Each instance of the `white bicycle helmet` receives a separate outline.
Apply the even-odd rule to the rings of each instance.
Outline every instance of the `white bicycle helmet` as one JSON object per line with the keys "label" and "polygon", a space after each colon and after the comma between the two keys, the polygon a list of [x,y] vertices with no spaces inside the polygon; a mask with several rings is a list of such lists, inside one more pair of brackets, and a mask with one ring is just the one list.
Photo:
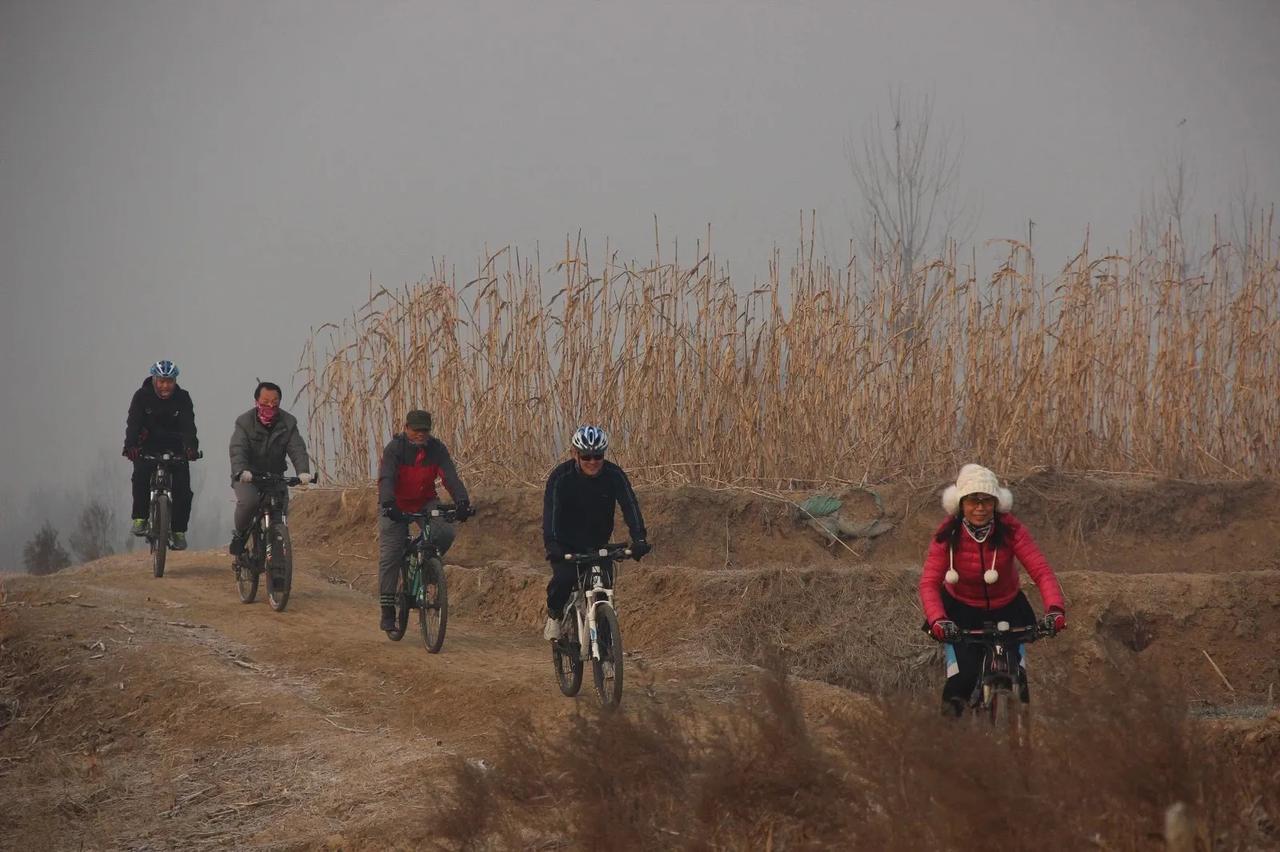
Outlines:
{"label": "white bicycle helmet", "polygon": [[154,363],[149,370],[150,376],[176,379],[179,374],[179,369],[175,363],[169,360],[163,359]]}
{"label": "white bicycle helmet", "polygon": [[581,452],[588,453],[604,453],[608,447],[608,437],[602,428],[592,425],[585,425],[578,428],[574,433],[571,440],[572,446]]}

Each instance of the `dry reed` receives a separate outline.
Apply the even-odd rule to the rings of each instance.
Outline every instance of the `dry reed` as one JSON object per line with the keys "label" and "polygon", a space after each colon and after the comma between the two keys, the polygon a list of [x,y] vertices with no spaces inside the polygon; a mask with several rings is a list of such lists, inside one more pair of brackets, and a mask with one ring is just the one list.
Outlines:
{"label": "dry reed", "polygon": [[974,458],[1004,469],[1054,468],[1236,478],[1275,474],[1280,464],[1280,255],[1269,215],[1252,230],[1254,245],[1232,246],[1215,239],[1199,273],[1183,279],[1182,250],[1171,234],[1158,246],[1132,245],[1128,254],[1090,255],[1089,243],[1054,276],[1040,275],[1028,245],[1007,240],[1007,256],[994,272],[979,278],[976,260],[961,264],[956,249],[918,269],[907,284],[894,271],[892,252],[840,267],[815,256],[812,225],[787,265],[775,250],[767,281],[749,292],[733,283],[701,242],[692,262],[621,263],[607,244],[603,261],[592,264],[584,241],[569,242],[544,279],[542,260],[506,248],[482,258],[475,276],[460,284],[455,269],[439,261],[425,280],[395,291],[379,288],[345,323],[315,330],[299,365],[310,416],[310,439],[329,476],[341,483],[366,482],[376,468],[378,450],[411,407],[426,407],[469,477],[494,482],[538,482],[560,455],[575,424],[598,421],[612,433],[616,456],[641,482],[752,482],[770,487],[944,475]]}

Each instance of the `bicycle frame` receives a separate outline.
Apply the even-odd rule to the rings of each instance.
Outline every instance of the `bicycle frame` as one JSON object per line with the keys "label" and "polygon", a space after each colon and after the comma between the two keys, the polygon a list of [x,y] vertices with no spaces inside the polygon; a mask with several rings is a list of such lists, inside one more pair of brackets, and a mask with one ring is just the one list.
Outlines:
{"label": "bicycle frame", "polygon": [[588,573],[579,580],[578,588],[572,593],[569,605],[573,609],[578,625],[578,636],[586,636],[590,639],[580,647],[580,659],[586,661],[600,658],[597,634],[597,610],[600,605],[606,603],[613,607],[614,590],[604,584],[603,566],[598,562],[590,565]]}

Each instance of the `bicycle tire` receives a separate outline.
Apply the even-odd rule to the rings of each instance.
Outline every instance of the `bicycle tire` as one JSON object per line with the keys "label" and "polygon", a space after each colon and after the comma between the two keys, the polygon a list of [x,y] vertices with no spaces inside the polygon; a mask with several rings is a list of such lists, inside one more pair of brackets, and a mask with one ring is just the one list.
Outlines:
{"label": "bicycle tire", "polygon": [[291,590],[292,570],[292,552],[290,535],[287,526],[281,523],[276,523],[270,526],[266,565],[268,603],[273,611],[283,612],[288,604]]}
{"label": "bicycle tire", "polygon": [[153,560],[153,576],[160,579],[164,576],[169,539],[170,523],[170,505],[168,496],[160,494],[152,501],[149,538]]}
{"label": "bicycle tire", "polygon": [[596,643],[599,653],[592,658],[593,676],[597,694],[605,711],[615,709],[621,703],[623,684],[623,649],[621,633],[616,614],[610,604],[602,603],[596,609]]}
{"label": "bicycle tire", "polygon": [[424,570],[422,578],[423,590],[423,597],[419,604],[419,625],[424,644],[429,653],[439,653],[444,641],[448,615],[448,601],[447,580],[443,564],[439,558],[433,556],[425,563],[430,566],[429,571]]}
{"label": "bicycle tire", "polygon": [[246,604],[254,602],[259,586],[260,572],[265,552],[260,525],[255,522],[245,543],[245,548],[237,558],[236,579],[240,600]]}
{"label": "bicycle tire", "polygon": [[562,638],[551,644],[553,664],[558,686],[562,694],[567,697],[573,697],[579,693],[583,677],[583,662],[581,658],[581,645],[578,633],[578,623],[575,611],[571,609],[564,615],[568,625],[562,632]]}
{"label": "bicycle tire", "polygon": [[410,605],[409,594],[409,585],[407,576],[408,562],[406,555],[398,578],[398,584],[396,596],[396,625],[394,629],[385,631],[388,638],[394,641],[400,641],[406,633]]}

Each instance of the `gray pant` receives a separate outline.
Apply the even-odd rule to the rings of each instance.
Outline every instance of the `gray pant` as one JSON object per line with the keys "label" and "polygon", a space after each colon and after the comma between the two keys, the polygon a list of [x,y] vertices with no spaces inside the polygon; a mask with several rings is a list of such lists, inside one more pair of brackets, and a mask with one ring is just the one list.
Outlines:
{"label": "gray pant", "polygon": [[[379,521],[379,583],[380,601],[384,604],[394,603],[400,569],[405,555],[410,524],[396,521],[381,515]],[[432,518],[429,523],[429,540],[441,555],[447,552],[456,537],[452,525],[438,518]],[[422,510],[427,511],[438,505],[438,501],[430,501]]]}
{"label": "gray pant", "polygon": [[[255,514],[258,508],[261,496],[258,486],[251,482],[247,483],[236,482],[232,485],[236,500],[236,507],[234,513],[234,527],[236,532],[242,534],[246,533],[251,525]],[[283,495],[283,505],[286,512],[288,507],[289,495],[286,488]]]}

